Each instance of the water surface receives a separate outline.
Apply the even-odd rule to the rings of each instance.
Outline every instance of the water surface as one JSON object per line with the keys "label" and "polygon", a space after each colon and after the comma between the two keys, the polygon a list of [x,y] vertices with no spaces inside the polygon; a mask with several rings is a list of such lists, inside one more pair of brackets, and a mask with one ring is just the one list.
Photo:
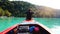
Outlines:
{"label": "water surface", "polygon": [[[60,18],[34,18],[35,20],[41,23],[46,26],[50,29],[51,29],[51,31],[55,34],[59,34],[60,32]],[[0,18],[0,32],[1,32],[10,27],[18,23],[20,23],[26,18],[20,18],[16,17],[12,18],[13,17],[10,17],[6,18]]]}

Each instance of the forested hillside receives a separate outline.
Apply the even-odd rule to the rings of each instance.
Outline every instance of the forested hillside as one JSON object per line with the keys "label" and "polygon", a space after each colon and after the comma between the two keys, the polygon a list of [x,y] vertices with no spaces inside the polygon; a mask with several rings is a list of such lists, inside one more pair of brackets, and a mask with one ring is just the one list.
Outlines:
{"label": "forested hillside", "polygon": [[0,16],[9,16],[20,17],[24,17],[26,15],[24,13],[29,9],[27,8],[35,7],[31,4],[26,2],[20,1],[11,1],[5,0],[1,0],[0,3]]}
{"label": "forested hillside", "polygon": [[59,10],[57,9],[49,8],[51,7],[41,6],[35,5],[27,2],[21,1],[12,1],[4,0],[0,0],[0,16],[4,16],[11,17],[11,16],[16,17],[25,17],[26,16],[25,12],[29,9],[32,9],[30,10],[34,12],[33,17],[40,17],[47,18],[45,17],[49,18],[58,17],[56,18],[60,17],[60,8]]}

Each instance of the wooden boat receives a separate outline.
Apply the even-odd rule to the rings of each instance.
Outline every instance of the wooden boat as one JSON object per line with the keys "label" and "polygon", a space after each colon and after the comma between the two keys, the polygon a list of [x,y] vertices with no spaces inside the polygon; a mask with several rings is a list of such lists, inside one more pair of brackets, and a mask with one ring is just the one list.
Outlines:
{"label": "wooden boat", "polygon": [[21,23],[15,25],[7,29],[0,33],[1,34],[51,34],[50,28],[49,30],[46,26],[45,26],[40,23],[36,22],[38,21],[32,20],[26,20]]}

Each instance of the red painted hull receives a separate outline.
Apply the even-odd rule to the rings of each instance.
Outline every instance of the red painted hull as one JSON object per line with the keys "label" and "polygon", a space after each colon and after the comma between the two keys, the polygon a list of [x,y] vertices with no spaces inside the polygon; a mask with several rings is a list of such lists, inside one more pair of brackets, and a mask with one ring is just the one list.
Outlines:
{"label": "red painted hull", "polygon": [[0,34],[5,34],[11,30],[18,26],[17,24],[7,29],[2,32],[0,32]]}

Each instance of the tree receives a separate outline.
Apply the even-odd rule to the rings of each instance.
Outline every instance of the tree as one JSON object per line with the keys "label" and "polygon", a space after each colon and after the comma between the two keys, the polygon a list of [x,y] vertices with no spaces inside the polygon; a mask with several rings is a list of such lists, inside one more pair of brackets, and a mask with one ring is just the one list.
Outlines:
{"label": "tree", "polygon": [[11,13],[7,10],[5,10],[5,16],[6,16],[10,17],[11,15]]}
{"label": "tree", "polygon": [[0,6],[0,16],[3,16],[4,15],[4,11]]}

